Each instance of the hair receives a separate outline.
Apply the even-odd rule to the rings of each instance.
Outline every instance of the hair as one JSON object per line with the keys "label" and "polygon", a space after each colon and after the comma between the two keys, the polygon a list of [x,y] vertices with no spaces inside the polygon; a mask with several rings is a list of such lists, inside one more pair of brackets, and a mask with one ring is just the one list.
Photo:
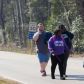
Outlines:
{"label": "hair", "polygon": [[38,23],[37,27],[38,26],[41,25],[45,25],[42,23]]}
{"label": "hair", "polygon": [[62,29],[66,30],[65,26],[62,24],[63,25],[59,25],[59,29]]}
{"label": "hair", "polygon": [[55,29],[54,34],[54,35],[58,35],[59,31],[60,32],[62,31],[58,29],[59,30]]}

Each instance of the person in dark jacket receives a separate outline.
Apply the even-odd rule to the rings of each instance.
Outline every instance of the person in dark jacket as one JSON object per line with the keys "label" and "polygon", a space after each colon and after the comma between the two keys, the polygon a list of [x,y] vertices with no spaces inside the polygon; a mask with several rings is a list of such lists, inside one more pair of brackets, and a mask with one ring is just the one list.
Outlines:
{"label": "person in dark jacket", "polygon": [[66,44],[65,43],[64,39],[61,35],[61,31],[59,30],[55,30],[54,35],[49,39],[48,44],[48,48],[51,54],[51,78],[54,79],[55,79],[55,70],[57,63],[59,67],[60,77],[61,80],[65,80],[65,77],[63,76],[64,74],[64,66],[63,68],[64,59],[65,55],[64,57],[64,50],[68,50],[68,48]]}
{"label": "person in dark jacket", "polygon": [[65,72],[64,73],[67,78],[66,72],[67,62],[67,61],[70,54],[70,52],[72,48],[72,40],[74,37],[74,36],[71,32],[67,31],[64,25],[60,25],[59,27],[60,31],[61,29],[62,35],[63,36],[67,46],[68,46],[69,50],[70,51],[66,51],[65,49],[65,55],[64,66],[64,70]]}

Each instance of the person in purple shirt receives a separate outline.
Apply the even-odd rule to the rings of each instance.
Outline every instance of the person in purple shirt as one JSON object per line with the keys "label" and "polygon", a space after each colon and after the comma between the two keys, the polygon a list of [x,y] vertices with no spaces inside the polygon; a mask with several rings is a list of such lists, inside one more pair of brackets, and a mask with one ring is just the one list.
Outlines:
{"label": "person in purple shirt", "polygon": [[61,35],[61,31],[59,30],[55,30],[54,33],[54,35],[49,39],[48,44],[48,48],[51,55],[51,78],[54,79],[55,79],[55,70],[57,63],[59,67],[60,77],[61,80],[65,80],[64,73],[64,66],[63,68],[64,59],[65,55],[64,57],[64,50],[68,50],[68,48],[66,44],[65,43],[64,39]]}

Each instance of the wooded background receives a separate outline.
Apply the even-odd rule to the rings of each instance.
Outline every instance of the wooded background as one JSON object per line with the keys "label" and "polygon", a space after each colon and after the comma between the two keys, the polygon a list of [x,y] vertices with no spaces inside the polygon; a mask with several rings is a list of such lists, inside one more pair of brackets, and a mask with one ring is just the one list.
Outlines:
{"label": "wooded background", "polygon": [[54,29],[60,24],[64,24],[68,30],[75,34],[73,35],[75,36],[73,42],[73,46],[75,51],[80,52],[78,53],[84,52],[84,0],[0,0],[0,44],[3,45],[8,45],[10,44],[16,46],[20,46],[20,48],[28,47],[28,40],[27,36],[29,31],[29,22],[37,22],[37,23],[41,22],[45,24],[46,30],[53,32]]}

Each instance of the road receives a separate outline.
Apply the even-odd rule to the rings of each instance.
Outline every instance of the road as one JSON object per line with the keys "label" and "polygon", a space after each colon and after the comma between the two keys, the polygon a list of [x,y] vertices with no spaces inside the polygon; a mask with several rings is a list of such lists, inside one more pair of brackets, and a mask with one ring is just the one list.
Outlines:
{"label": "road", "polygon": [[69,58],[68,62],[68,66],[67,71],[68,76],[66,80],[60,80],[59,77],[59,72],[57,67],[56,69],[56,79],[54,80],[51,79],[50,74],[50,60],[47,67],[47,76],[45,77],[41,77],[39,69],[40,69],[39,66],[38,60],[37,56],[33,55],[21,54],[17,53],[9,52],[0,51],[0,76],[3,76],[10,79],[16,80],[20,82],[22,82],[22,84],[84,84],[84,72],[83,63],[83,59],[81,58]]}

